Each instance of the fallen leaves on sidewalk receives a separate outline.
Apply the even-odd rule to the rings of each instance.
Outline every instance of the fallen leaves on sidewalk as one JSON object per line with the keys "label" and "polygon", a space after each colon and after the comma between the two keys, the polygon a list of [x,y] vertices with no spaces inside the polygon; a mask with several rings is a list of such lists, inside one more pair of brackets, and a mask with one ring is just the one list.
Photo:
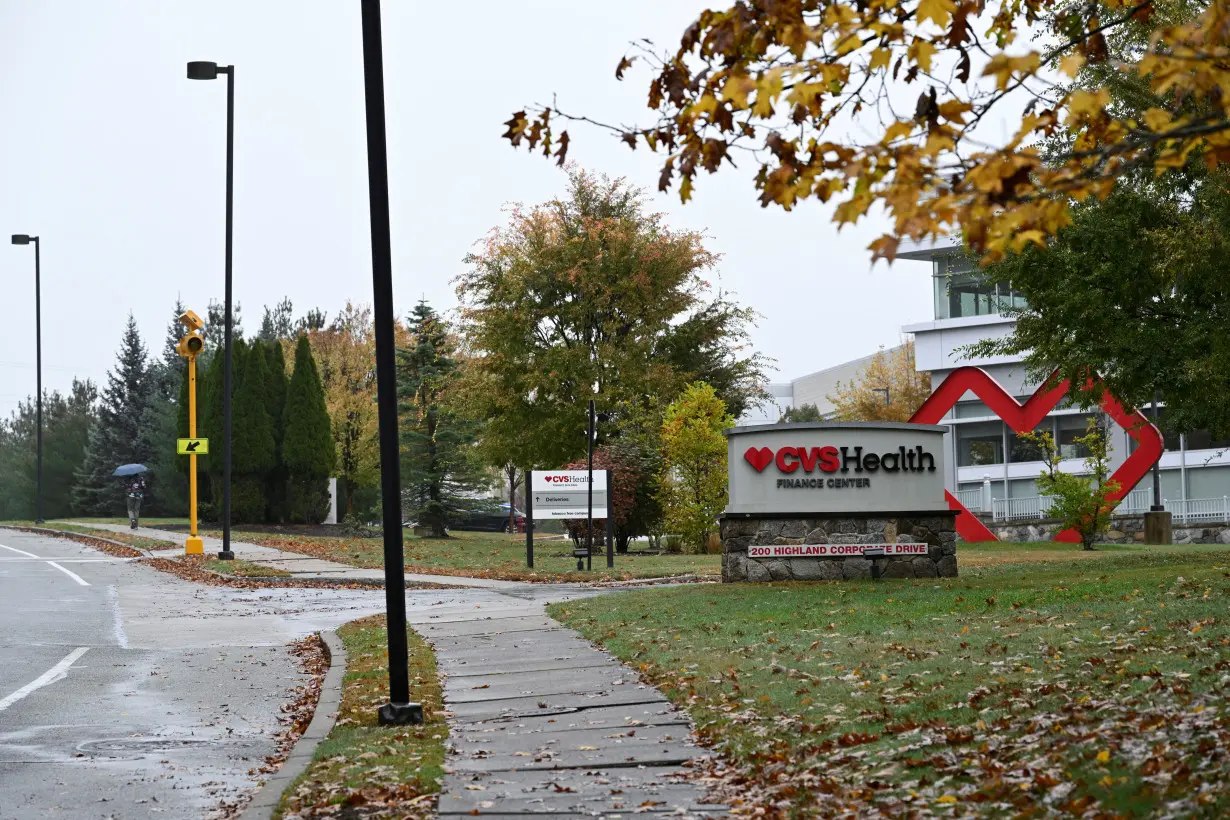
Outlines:
{"label": "fallen leaves on sidewalk", "polygon": [[[323,679],[330,666],[326,649],[319,634],[315,634],[291,644],[288,651],[298,659],[301,673],[307,676],[305,681],[288,692],[288,699],[282,706],[278,721],[282,726],[275,738],[275,752],[266,757],[262,765],[249,771],[249,775],[256,776],[273,774],[281,768],[312,721],[319,698]],[[255,792],[249,792],[236,801],[224,803],[210,816],[216,820],[232,820],[239,817]]]}

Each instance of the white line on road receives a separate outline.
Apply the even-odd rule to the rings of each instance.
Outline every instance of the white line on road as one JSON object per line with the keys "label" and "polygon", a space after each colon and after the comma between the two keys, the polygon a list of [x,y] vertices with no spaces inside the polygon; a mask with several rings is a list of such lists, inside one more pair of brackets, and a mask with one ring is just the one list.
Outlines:
{"label": "white line on road", "polygon": [[51,560],[47,559],[43,559],[31,553],[4,545],[0,545],[3,548],[20,554],[27,557],[41,560],[45,560],[48,565],[64,573],[74,580],[79,584],[83,586],[90,586],[90,584],[79,576],[71,571]]}
{"label": "white line on road", "polygon": [[15,692],[0,700],[0,713],[15,703],[41,688],[64,678],[68,670],[74,662],[88,651],[89,647],[81,647],[76,649],[48,671],[38,678]]}
{"label": "white line on road", "polygon": [[90,584],[79,576],[66,568],[53,561],[47,561],[48,565],[57,569],[64,573],[74,580],[79,584],[83,586],[90,586]]}
{"label": "white line on road", "polygon": [[[112,563],[129,562],[136,559],[128,558],[55,558],[57,562],[66,564],[73,563]],[[5,556],[0,558],[0,563],[11,562],[46,561],[51,559],[36,557],[11,557]]]}
{"label": "white line on road", "polygon": [[113,634],[120,648],[128,649],[128,640],[123,626],[122,615],[118,597],[117,590],[115,585],[108,586],[108,598],[112,614],[113,626]]}

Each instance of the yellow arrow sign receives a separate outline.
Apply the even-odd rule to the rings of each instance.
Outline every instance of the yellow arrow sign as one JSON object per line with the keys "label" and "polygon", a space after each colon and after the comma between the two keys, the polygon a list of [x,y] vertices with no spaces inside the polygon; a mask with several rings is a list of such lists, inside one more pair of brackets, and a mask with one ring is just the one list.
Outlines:
{"label": "yellow arrow sign", "polygon": [[209,440],[205,438],[181,438],[177,440],[177,453],[183,455],[204,455],[209,453]]}

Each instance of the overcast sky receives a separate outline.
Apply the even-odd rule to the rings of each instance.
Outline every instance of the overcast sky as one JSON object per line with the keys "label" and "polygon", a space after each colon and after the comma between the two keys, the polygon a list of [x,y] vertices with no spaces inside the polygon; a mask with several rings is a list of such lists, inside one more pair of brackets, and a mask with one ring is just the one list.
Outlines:
{"label": "overcast sky", "polygon": [[[153,348],[159,346],[177,296],[202,314],[209,299],[223,296],[225,84],[187,81],[185,62],[205,59],[237,65],[234,283],[248,332],[258,328],[262,307],[289,295],[299,311],[318,306],[331,316],[348,299],[371,302],[359,1],[355,0],[217,0],[195,3],[140,0],[0,0],[0,268],[0,415],[34,390],[33,249],[8,245],[8,233],[42,236],[44,377],[48,389],[67,389],[74,374],[103,382],[130,310]],[[473,243],[502,219],[506,203],[543,201],[562,191],[565,177],[550,161],[512,150],[500,136],[510,112],[557,94],[565,107],[618,123],[643,119],[647,72],[616,83],[612,71],[632,38],[673,43],[705,4],[699,0],[532,0],[455,3],[384,0],[384,26],[396,303],[403,316],[421,295],[444,310],[456,305],[451,281]],[[866,245],[883,227],[871,221],[838,233],[824,207],[761,210],[746,168],[700,181],[695,201],[683,207],[671,195],[652,197],[671,226],[705,231],[710,249],[723,254],[718,283],[762,314],[754,346],[779,364],[771,380],[783,381],[896,344],[902,325],[932,317],[928,268],[917,261],[872,267]],[[655,188],[659,165],[643,150],[633,153],[604,133],[575,127],[570,157],[584,166]]]}

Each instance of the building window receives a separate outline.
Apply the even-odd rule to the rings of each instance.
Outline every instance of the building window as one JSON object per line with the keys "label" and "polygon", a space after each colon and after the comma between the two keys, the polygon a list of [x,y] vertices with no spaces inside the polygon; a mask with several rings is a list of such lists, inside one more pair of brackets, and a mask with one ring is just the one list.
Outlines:
{"label": "building window", "polygon": [[1230,439],[1222,438],[1215,438],[1208,430],[1200,430],[1190,432],[1186,434],[1186,450],[1209,450],[1207,449],[1220,450],[1230,448]]}
{"label": "building window", "polygon": [[[1021,435],[1014,432],[1010,437],[1010,455],[1012,463],[1033,462],[1040,462],[1045,460],[1045,454],[1042,448],[1034,442],[1024,439]],[[1052,432],[1049,418],[1044,425],[1036,428],[1034,433]]]}
{"label": "building window", "polygon": [[1057,444],[1061,457],[1065,459],[1087,458],[1090,454],[1089,449],[1076,442],[1076,439],[1084,437],[1087,433],[1089,416],[1085,415],[1062,415],[1056,417],[1057,429]]}
{"label": "building window", "polygon": [[999,314],[1003,310],[1010,308],[1025,308],[1026,302],[1020,294],[1012,290],[1010,283],[988,281],[972,260],[960,255],[949,255],[933,259],[933,282],[935,318],[942,319]]}
{"label": "building window", "polygon": [[957,425],[958,449],[958,466],[965,467],[1004,464],[1003,441],[1003,426],[1001,422],[986,422],[983,423]]}

